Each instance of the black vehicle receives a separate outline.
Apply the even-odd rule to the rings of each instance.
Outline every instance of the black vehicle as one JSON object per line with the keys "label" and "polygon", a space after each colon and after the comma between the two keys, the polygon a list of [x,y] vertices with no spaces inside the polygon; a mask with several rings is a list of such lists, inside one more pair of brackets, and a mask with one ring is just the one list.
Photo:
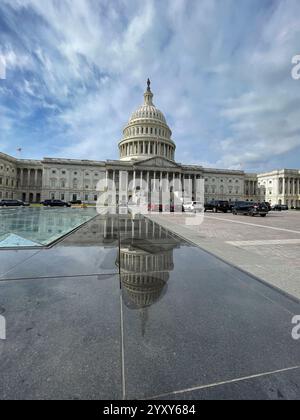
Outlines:
{"label": "black vehicle", "polygon": [[278,204],[277,205],[273,205],[271,208],[272,211],[282,211],[282,206]]}
{"label": "black vehicle", "polygon": [[231,212],[235,215],[242,214],[252,216],[260,215],[261,217],[265,217],[268,213],[269,212],[268,208],[265,203],[243,202],[236,202]]}
{"label": "black vehicle", "polygon": [[264,203],[267,207],[269,212],[270,210],[271,212],[272,207],[270,203],[269,202],[264,202]]}
{"label": "black vehicle", "polygon": [[219,212],[228,213],[226,212],[230,211],[230,205],[228,201],[218,200],[212,200],[204,205],[204,210],[205,212],[210,210],[216,213]]}
{"label": "black vehicle", "polygon": [[25,207],[29,206],[29,203],[24,202],[20,200],[1,200],[0,202],[0,206],[3,207]]}
{"label": "black vehicle", "polygon": [[271,209],[271,210],[276,211],[285,211],[289,210],[289,207],[287,205],[275,204],[277,205],[273,205]]}
{"label": "black vehicle", "polygon": [[61,200],[46,200],[40,204],[49,207],[71,207],[71,204],[63,201]]}

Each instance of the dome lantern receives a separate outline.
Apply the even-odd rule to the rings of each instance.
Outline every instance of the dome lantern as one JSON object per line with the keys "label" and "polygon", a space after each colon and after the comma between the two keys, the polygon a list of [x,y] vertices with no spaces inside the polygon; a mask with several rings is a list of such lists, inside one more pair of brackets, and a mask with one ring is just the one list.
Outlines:
{"label": "dome lantern", "polygon": [[153,101],[153,92],[152,94],[150,86],[151,84],[150,80],[148,77],[147,84],[147,90],[144,94],[144,105],[153,106],[154,106]]}

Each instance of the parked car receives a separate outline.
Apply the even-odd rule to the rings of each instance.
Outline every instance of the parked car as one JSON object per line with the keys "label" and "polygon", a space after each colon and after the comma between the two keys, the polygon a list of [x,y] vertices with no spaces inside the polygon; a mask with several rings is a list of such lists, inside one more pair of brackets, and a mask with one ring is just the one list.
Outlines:
{"label": "parked car", "polygon": [[282,211],[282,206],[278,204],[274,205],[271,207],[272,212],[273,211]]}
{"label": "parked car", "polygon": [[274,204],[271,208],[272,211],[284,211],[289,210],[289,207],[287,205],[277,204],[275,206]]}
{"label": "parked car", "polygon": [[63,201],[61,200],[46,200],[41,203],[41,204],[48,207],[71,207],[71,204]]}
{"label": "parked car", "polygon": [[1,200],[0,202],[0,206],[3,207],[28,207],[29,205],[29,203],[24,202],[20,200]]}
{"label": "parked car", "polygon": [[268,213],[269,212],[268,208],[265,203],[242,202],[238,201],[240,202],[236,202],[233,208],[232,213],[235,215],[241,214],[253,216],[260,215],[261,217],[265,217]]}
{"label": "parked car", "polygon": [[231,210],[231,209],[230,205],[228,201],[220,200],[214,200],[210,201],[204,205],[204,210],[205,212],[210,210],[211,211],[216,212],[214,213],[221,212],[226,213]]}
{"label": "parked car", "polygon": [[264,203],[267,207],[269,212],[270,211],[271,211],[272,206],[271,205],[269,202],[264,202]]}
{"label": "parked car", "polygon": [[202,212],[203,210],[203,204],[201,202],[197,201],[189,201],[184,203],[183,206],[185,212]]}

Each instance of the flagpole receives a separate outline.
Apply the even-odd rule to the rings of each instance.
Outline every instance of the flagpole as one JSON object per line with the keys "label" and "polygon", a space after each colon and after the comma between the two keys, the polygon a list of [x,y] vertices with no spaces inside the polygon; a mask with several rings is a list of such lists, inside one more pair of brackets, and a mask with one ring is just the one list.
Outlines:
{"label": "flagpole", "polygon": [[22,154],[22,149],[20,146],[18,149],[17,147],[17,151],[19,154],[19,158],[20,160],[22,156],[21,152]]}

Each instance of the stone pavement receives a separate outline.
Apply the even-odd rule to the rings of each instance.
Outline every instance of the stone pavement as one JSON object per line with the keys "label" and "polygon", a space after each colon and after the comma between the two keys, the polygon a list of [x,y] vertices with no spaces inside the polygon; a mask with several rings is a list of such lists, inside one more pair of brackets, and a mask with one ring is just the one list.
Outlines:
{"label": "stone pavement", "polygon": [[186,217],[193,217],[193,215],[181,214],[170,214],[150,215],[149,217],[161,225],[218,257],[280,289],[300,300],[300,212],[291,212],[271,213],[265,218],[242,216],[235,216],[231,214],[219,214],[205,213],[203,224],[196,226],[186,226]]}

